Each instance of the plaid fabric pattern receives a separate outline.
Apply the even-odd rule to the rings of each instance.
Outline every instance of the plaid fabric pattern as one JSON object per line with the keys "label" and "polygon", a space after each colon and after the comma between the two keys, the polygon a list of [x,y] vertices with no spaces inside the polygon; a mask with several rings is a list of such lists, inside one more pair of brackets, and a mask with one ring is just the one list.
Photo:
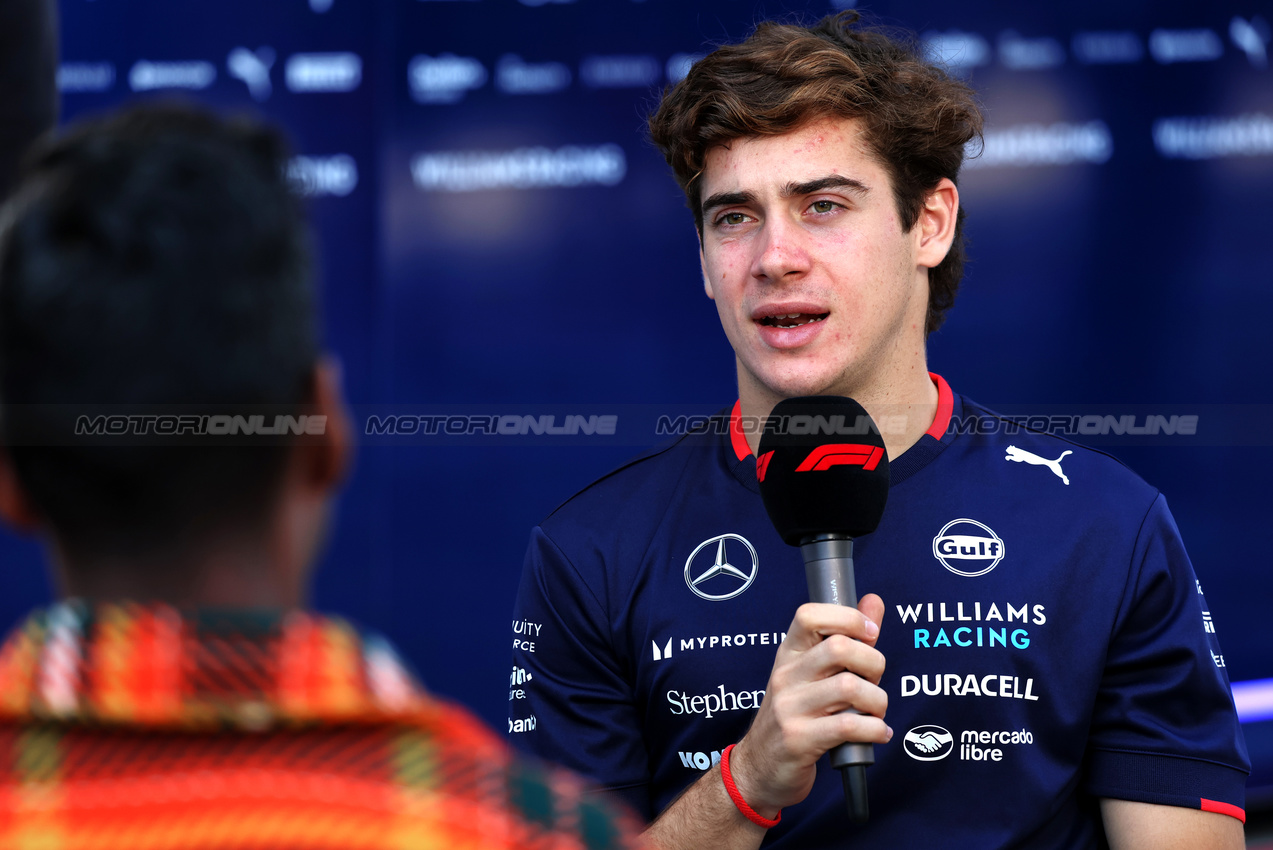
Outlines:
{"label": "plaid fabric pattern", "polygon": [[187,617],[164,605],[87,605],[70,601],[32,615],[0,646],[0,849],[17,850],[449,850],[453,848],[549,848],[599,850],[637,847],[634,821],[563,772],[516,760],[503,742],[465,711],[425,695],[384,641],[364,636],[338,620],[300,612],[272,615],[204,612]]}

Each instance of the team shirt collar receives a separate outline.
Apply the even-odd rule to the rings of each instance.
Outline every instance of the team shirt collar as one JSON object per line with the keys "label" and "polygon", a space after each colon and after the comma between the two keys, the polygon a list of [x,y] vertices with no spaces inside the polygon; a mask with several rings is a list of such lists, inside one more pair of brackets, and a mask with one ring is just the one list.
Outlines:
{"label": "team shirt collar", "polygon": [[[930,371],[929,375],[938,390],[938,402],[934,420],[925,434],[940,442],[948,429],[952,416],[954,405],[953,394],[947,382],[939,375]],[[735,402],[731,412],[729,432],[734,454],[738,461],[745,461],[753,455],[747,441],[741,415],[741,399]]]}

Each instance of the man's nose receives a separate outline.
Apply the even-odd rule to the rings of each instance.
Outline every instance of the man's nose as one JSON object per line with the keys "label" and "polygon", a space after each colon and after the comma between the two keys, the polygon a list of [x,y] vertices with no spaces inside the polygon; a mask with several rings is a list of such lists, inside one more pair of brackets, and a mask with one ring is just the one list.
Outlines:
{"label": "man's nose", "polygon": [[762,227],[751,271],[754,277],[776,283],[803,275],[809,269],[810,261],[801,227],[780,216],[767,219]]}

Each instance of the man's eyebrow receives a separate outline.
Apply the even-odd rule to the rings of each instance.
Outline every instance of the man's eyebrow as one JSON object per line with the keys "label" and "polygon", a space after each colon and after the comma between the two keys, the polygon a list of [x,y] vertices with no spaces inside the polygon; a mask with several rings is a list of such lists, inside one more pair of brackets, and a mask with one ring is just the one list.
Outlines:
{"label": "man's eyebrow", "polygon": [[738,192],[724,192],[714,194],[703,201],[701,207],[701,214],[705,218],[710,210],[718,207],[734,205],[745,205],[755,201],[755,194],[745,191]]}
{"label": "man's eyebrow", "polygon": [[802,183],[788,183],[783,190],[784,197],[795,197],[812,194],[830,189],[848,189],[852,194],[864,195],[869,192],[869,188],[861,182],[852,178],[841,175],[831,175]]}
{"label": "man's eyebrow", "polygon": [[[830,175],[802,183],[788,183],[782,190],[783,197],[796,197],[815,193],[829,189],[845,189],[854,194],[864,195],[869,192],[868,187],[858,180],[841,175]],[[724,206],[751,204],[757,198],[751,191],[718,192],[703,201],[701,207],[703,218],[712,209]]]}

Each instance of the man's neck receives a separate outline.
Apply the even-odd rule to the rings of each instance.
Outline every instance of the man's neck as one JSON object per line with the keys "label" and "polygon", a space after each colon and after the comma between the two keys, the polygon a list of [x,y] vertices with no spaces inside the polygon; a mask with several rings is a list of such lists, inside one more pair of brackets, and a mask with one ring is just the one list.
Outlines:
{"label": "man's neck", "polygon": [[215,608],[288,609],[300,607],[304,601],[304,577],[271,554],[267,545],[241,546],[228,544],[204,549],[138,557],[101,557],[68,561],[62,552],[58,553],[58,578],[62,596],[88,599],[94,602],[128,600],[166,603],[181,609]]}
{"label": "man's neck", "polygon": [[[864,407],[879,428],[890,460],[895,459],[916,443],[932,425],[938,406],[938,390],[927,370],[920,369],[892,380],[861,387],[846,393]],[[751,421],[764,421],[781,398],[762,387],[758,388],[740,379],[740,413]],[[752,453],[756,455],[761,433],[757,431],[749,431],[746,437]]]}

